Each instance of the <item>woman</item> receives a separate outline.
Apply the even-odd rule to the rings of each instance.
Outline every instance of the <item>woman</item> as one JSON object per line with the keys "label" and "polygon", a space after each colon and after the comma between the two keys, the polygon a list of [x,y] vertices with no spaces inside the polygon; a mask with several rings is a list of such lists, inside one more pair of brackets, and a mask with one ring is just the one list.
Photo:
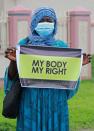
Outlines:
{"label": "woman", "polygon": [[[22,91],[21,100],[19,112],[17,120],[17,131],[64,131],[69,131],[69,124],[68,111],[68,107],[67,100],[73,96],[77,92],[79,85],[79,79],[78,82],[75,88],[75,90],[61,90],[57,89],[35,88],[22,88]],[[62,47],[67,48],[68,45],[62,41],[58,40],[55,40],[54,36],[55,36],[57,28],[57,20],[56,15],[53,9],[49,8],[39,8],[34,14],[32,18],[30,26],[31,32],[31,33],[28,38],[22,40],[19,44],[22,45],[30,44],[34,45],[51,46],[58,47]],[[15,80],[14,78],[17,73],[17,69],[15,60],[16,56],[15,53],[15,49],[14,49],[10,48],[12,49],[7,49],[6,53],[6,57],[11,60],[10,64],[6,71],[5,75],[5,79],[4,84],[5,84],[4,88],[5,90],[5,94],[11,87],[11,83],[15,82]],[[85,59],[87,63],[88,63],[87,59]],[[90,56],[85,55],[88,57]]]}

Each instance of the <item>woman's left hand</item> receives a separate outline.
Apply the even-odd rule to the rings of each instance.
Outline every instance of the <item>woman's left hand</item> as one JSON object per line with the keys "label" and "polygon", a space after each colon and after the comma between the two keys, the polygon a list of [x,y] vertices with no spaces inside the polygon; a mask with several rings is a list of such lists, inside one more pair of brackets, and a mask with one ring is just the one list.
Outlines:
{"label": "woman's left hand", "polygon": [[84,53],[83,56],[83,61],[82,65],[85,65],[90,63],[92,58],[93,57],[89,54]]}

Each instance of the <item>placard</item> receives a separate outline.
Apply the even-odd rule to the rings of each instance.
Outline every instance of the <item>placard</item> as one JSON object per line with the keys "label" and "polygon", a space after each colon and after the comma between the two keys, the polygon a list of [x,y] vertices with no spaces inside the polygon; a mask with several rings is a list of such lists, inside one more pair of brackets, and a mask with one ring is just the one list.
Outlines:
{"label": "placard", "polygon": [[82,51],[81,49],[65,48],[48,47],[34,46],[20,46],[19,49],[19,53],[17,53],[17,65],[20,79],[22,87],[47,88],[67,89],[74,89],[80,75],[82,63],[82,54],[81,56]]}

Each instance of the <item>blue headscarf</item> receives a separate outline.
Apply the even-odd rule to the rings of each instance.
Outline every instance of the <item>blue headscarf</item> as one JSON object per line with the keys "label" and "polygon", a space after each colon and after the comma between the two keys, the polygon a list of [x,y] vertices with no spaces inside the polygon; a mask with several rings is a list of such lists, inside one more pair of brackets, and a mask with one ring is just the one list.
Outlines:
{"label": "blue headscarf", "polygon": [[[57,20],[55,12],[52,8],[44,7],[37,9],[34,13],[31,19],[30,27],[31,31],[30,36],[29,34],[29,38],[31,41],[32,45],[53,45],[54,41],[55,43],[54,35],[56,34],[57,26]],[[46,38],[42,38],[36,33],[34,32],[36,31],[34,31],[37,25],[42,18],[44,17],[47,16],[53,19],[54,21],[54,30],[52,34],[48,37]]]}

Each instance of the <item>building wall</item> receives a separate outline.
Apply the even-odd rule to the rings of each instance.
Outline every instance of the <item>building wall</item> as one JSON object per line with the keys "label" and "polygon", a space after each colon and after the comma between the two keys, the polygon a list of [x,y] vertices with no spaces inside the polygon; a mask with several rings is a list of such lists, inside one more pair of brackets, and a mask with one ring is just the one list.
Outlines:
{"label": "building wall", "polygon": [[4,55],[0,55],[0,78],[1,80],[4,76],[4,73],[7,66],[8,68],[9,62],[9,60],[5,58],[4,59]]}
{"label": "building wall", "polygon": [[91,26],[91,54],[94,54],[94,21],[93,24]]}
{"label": "building wall", "polygon": [[64,0],[49,0],[51,1],[47,0],[2,0],[4,1],[0,0],[0,3],[4,4],[3,5],[3,12],[4,10],[7,14],[8,9],[12,8],[14,6],[19,5],[23,5],[23,6],[31,9],[34,10],[39,7],[46,6],[48,6],[54,8],[56,12],[58,19],[58,32],[56,37],[59,39],[62,39],[66,41],[67,40],[66,35],[66,17],[67,19],[66,13],[67,11],[72,9],[78,6],[81,6],[90,10],[91,12],[91,18],[93,22],[94,16],[94,9],[93,4],[94,6],[94,1],[92,0],[88,0],[84,1],[80,0],[70,0],[72,1]]}
{"label": "building wall", "polygon": [[[14,1],[15,0],[0,0],[0,48],[1,46],[0,51],[0,80],[4,77],[4,73],[6,68],[9,64],[9,59],[8,61],[5,57],[4,59],[4,52],[8,45],[8,34],[7,25],[8,21],[7,17],[8,19],[7,15],[7,11],[10,7],[11,8],[16,5]],[[1,81],[0,83],[1,85]]]}
{"label": "building wall", "polygon": [[[2,30],[6,30],[2,33],[4,34],[1,33],[1,28],[0,30],[0,34],[2,34],[3,36],[3,44],[4,50],[5,50],[8,44],[7,45],[8,41],[8,38],[6,38],[6,32],[5,34],[4,32],[8,31],[7,30],[7,21],[8,21],[7,17],[7,13],[8,9],[9,9],[17,5],[21,5],[30,9],[34,10],[39,7],[44,6],[48,6],[54,8],[56,12],[58,20],[58,29],[56,38],[59,39],[63,39],[61,40],[67,41],[67,34],[66,19],[67,19],[66,12],[69,10],[78,6],[81,6],[90,10],[91,12],[91,21],[93,21],[94,19],[94,1],[92,0],[88,0],[84,1],[80,0],[69,0],[71,1],[67,0],[0,0],[0,18],[2,13],[4,14],[3,18],[1,18],[4,22],[2,23],[3,27],[2,25]],[[6,66],[7,67],[9,63],[9,61],[4,58],[4,54],[1,54],[0,57],[0,78],[3,78]],[[92,46],[91,50],[93,55],[94,53],[94,36],[93,38],[94,34],[94,26],[91,26],[91,30],[92,34],[91,37],[92,43],[91,41],[92,45]],[[6,42],[5,40],[6,39]]]}
{"label": "building wall", "polygon": [[94,18],[94,13],[93,15],[94,11],[94,1],[93,0],[89,0],[83,1],[85,0],[81,1],[83,0],[69,0],[71,1],[67,0],[17,0],[16,3],[17,5],[20,4],[33,9],[43,6],[47,6],[52,7],[55,9],[58,16],[58,17],[62,19],[62,15],[64,17],[66,13],[66,11],[76,7],[79,6],[81,6],[89,9],[90,11],[91,9],[92,14],[92,18]]}
{"label": "building wall", "polygon": [[[24,5],[22,6],[27,7],[33,10],[34,10],[39,7],[46,6],[54,8],[56,12],[58,19],[58,31],[56,37],[58,39],[64,39],[62,40],[67,41],[66,22],[67,17],[66,14],[67,11],[79,6],[80,8],[80,6],[86,8],[91,11],[91,21],[93,21],[94,19],[94,1],[92,0],[85,0],[87,1],[81,0],[70,0],[72,1],[66,0],[14,0],[16,1],[16,5]],[[92,38],[91,37],[92,42],[90,43],[92,44],[91,47],[92,47],[91,49],[91,53],[94,54],[94,47],[93,45],[94,41],[93,43],[94,39]],[[94,35],[94,31],[93,32],[94,29],[91,28],[91,29],[92,35]]]}

